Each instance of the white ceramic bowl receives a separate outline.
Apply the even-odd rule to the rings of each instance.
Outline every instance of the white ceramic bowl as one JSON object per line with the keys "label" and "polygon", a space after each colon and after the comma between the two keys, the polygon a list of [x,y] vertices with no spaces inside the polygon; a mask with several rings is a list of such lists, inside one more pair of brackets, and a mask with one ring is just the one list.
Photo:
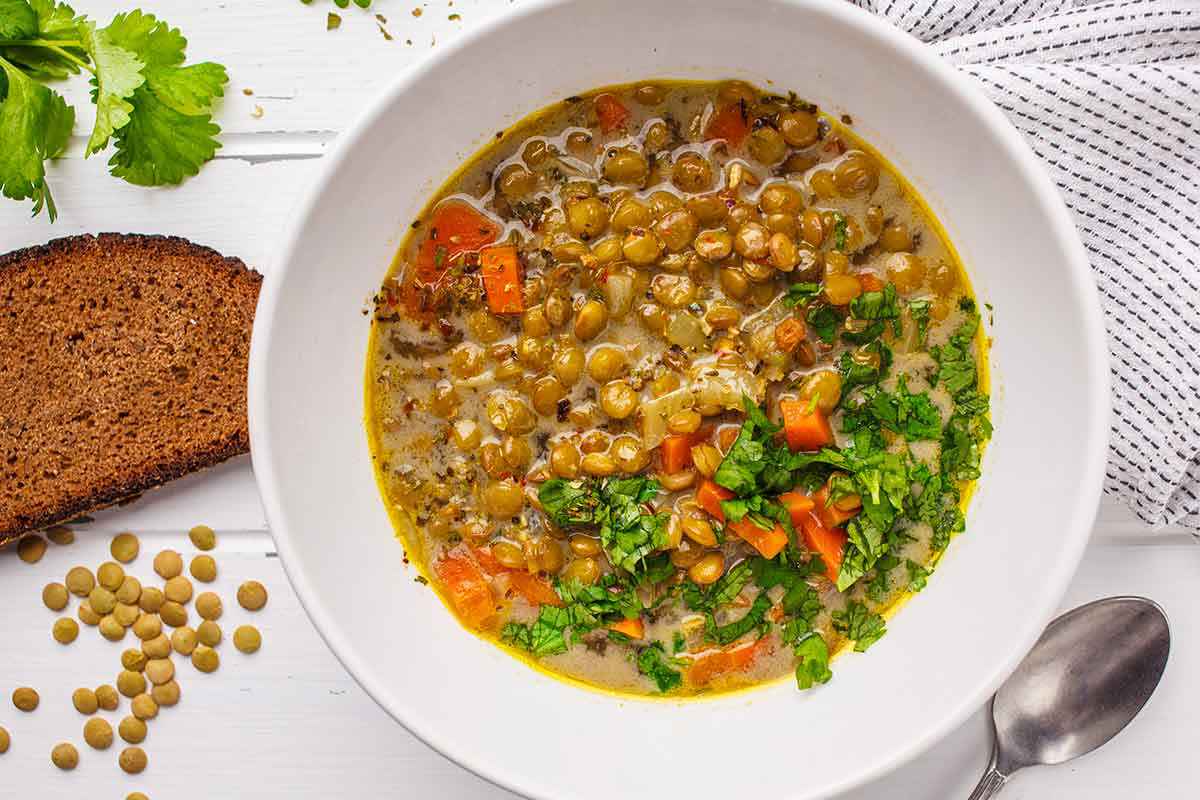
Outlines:
{"label": "white ceramic bowl", "polygon": [[[1033,642],[1073,574],[1095,515],[1106,452],[1108,374],[1104,332],[1091,273],[1064,204],[1017,132],[973,86],[914,40],[846,3],[698,0],[619,2],[532,2],[458,40],[399,78],[336,143],[284,241],[282,262],[269,274],[258,311],[251,358],[250,417],[254,463],[266,512],[291,581],[321,634],[360,684],[403,725],[447,756],[496,783],[537,798],[813,798],[850,788],[915,755],[978,709]],[[382,279],[400,239],[432,190],[497,131],[556,99],[590,88],[649,77],[740,78],[795,91],[835,113],[851,112],[855,128],[916,185],[944,224],[972,276],[979,298],[993,305],[994,435],[965,535],[954,542],[928,587],[892,620],[888,635],[865,655],[851,654],[836,661],[831,684],[802,694],[790,682],[697,703],[619,699],[547,678],[465,631],[404,564],[375,484],[363,424],[363,381],[368,322],[361,312]]]}

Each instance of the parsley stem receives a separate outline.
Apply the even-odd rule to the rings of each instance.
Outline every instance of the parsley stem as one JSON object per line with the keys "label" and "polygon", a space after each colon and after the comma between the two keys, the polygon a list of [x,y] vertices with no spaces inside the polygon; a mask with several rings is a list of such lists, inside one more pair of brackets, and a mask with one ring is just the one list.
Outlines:
{"label": "parsley stem", "polygon": [[41,47],[51,50],[67,60],[88,71],[95,74],[95,69],[87,62],[79,58],[64,48],[83,48],[82,42],[72,40],[57,40],[35,39],[14,40],[0,39],[0,47]]}

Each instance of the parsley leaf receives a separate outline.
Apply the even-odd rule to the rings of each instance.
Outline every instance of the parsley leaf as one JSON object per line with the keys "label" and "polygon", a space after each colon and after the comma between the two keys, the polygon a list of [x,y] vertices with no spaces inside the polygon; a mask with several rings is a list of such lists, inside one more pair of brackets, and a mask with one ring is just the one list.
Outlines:
{"label": "parsley leaf", "polygon": [[568,650],[566,631],[570,623],[570,617],[565,609],[550,605],[541,605],[537,620],[531,625],[523,623],[507,623],[501,631],[501,641],[523,648],[536,657],[541,657],[564,653]]}
{"label": "parsley leaf", "polygon": [[839,212],[834,212],[835,225],[834,226],[834,248],[839,251],[845,251],[848,238],[848,225],[845,216]]}
{"label": "parsley leaf", "polygon": [[906,565],[908,577],[907,591],[914,593],[919,592],[925,588],[931,570],[910,559],[906,559]]}
{"label": "parsley leaf", "polygon": [[820,295],[822,288],[820,283],[814,282],[798,282],[790,285],[785,296],[783,301],[786,306],[793,307],[806,304]]}
{"label": "parsley leaf", "polygon": [[751,558],[740,562],[731,568],[714,583],[706,588],[689,581],[682,585],[683,598],[685,603],[691,610],[705,612],[714,612],[718,606],[734,601],[752,574]]}
{"label": "parsley leaf", "polygon": [[942,433],[942,422],[940,413],[926,392],[913,394],[908,391],[906,375],[902,374],[898,376],[896,392],[891,393],[872,387],[864,390],[861,402],[847,409],[843,417],[843,432],[853,432],[859,429],[881,427],[902,435],[910,441],[939,439]]}
{"label": "parsley leaf", "polygon": [[723,646],[737,640],[751,631],[763,626],[766,613],[771,607],[771,601],[763,591],[757,596],[747,612],[739,619],[725,625],[718,626],[714,624],[710,615],[707,633],[711,639]]}
{"label": "parsley leaf", "polygon": [[[41,79],[63,79],[78,73],[82,65],[86,65],[87,53],[77,41],[79,35],[78,26],[83,20],[77,17],[70,6],[50,0],[8,0],[0,5],[0,25],[13,24],[13,30],[22,31],[21,35],[0,34],[0,38],[18,41],[22,39],[60,42],[55,48],[26,44],[0,45],[0,56],[16,65],[31,77]],[[33,29],[29,30],[27,13],[22,7],[32,11],[35,21]],[[22,19],[17,25],[10,22],[14,17]]]}
{"label": "parsley leaf", "polygon": [[917,337],[918,341],[921,345],[925,344],[930,318],[932,303],[929,299],[915,299],[909,301],[908,306],[909,315],[917,326]]}
{"label": "parsley leaf", "polygon": [[105,148],[116,130],[129,123],[134,106],[127,99],[146,81],[142,72],[143,64],[134,53],[114,43],[109,29],[97,30],[92,22],[82,22],[79,29],[80,36],[95,67],[92,83],[96,114],[94,128],[86,146],[85,155],[89,156]]}
{"label": "parsley leaf", "polygon": [[809,310],[805,319],[823,342],[831,343],[835,340],[838,328],[842,321],[838,313],[830,306],[821,304],[815,306]]}
{"label": "parsley leaf", "polygon": [[886,623],[880,615],[871,611],[861,602],[851,600],[844,611],[833,612],[833,628],[855,642],[855,651],[862,653],[886,634]]}
{"label": "parsley leaf", "polygon": [[637,657],[637,667],[639,672],[653,680],[659,691],[665,693],[681,685],[682,679],[680,672],[670,666],[670,660],[666,655],[661,642],[654,642],[641,650]]}
{"label": "parsley leaf", "polygon": [[625,478],[608,478],[601,481],[581,480],[569,481],[558,478],[548,480],[539,488],[539,499],[547,515],[561,528],[588,526],[598,527],[601,544],[613,564],[631,573],[637,572],[649,554],[665,546],[667,539],[666,525],[669,519],[668,513],[648,514],[641,508],[659,492],[658,482],[643,475]]}
{"label": "parsley leaf", "polygon": [[807,690],[818,684],[828,683],[832,676],[829,666],[829,653],[827,644],[822,636],[812,631],[793,645],[797,661],[795,674],[799,690]]}
{"label": "parsley leaf", "polygon": [[0,183],[2,195],[16,200],[31,199],[35,216],[45,206],[52,221],[56,218],[56,208],[45,178],[45,161],[57,157],[65,148],[74,120],[74,112],[57,92],[35,82],[5,59],[0,56],[0,89],[4,89],[0,102]]}
{"label": "parsley leaf", "polygon": [[37,17],[32,7],[24,0],[0,0],[0,39],[21,39],[34,37],[37,33]]}

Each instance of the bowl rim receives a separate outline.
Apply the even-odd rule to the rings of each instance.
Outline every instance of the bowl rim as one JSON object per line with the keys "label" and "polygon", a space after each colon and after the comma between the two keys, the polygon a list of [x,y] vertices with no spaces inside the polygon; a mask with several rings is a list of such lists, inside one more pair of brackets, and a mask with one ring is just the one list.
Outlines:
{"label": "bowl rim", "polygon": [[[934,724],[870,759],[842,781],[821,788],[829,796],[849,791],[901,766],[933,746],[978,711],[1029,651],[1062,601],[1089,539],[1099,505],[1108,452],[1111,409],[1111,379],[1105,326],[1095,279],[1074,222],[1058,190],[1027,142],[1007,117],[967,76],[935,54],[932,48],[874,14],[849,3],[822,3],[822,12],[847,25],[859,27],[912,62],[945,91],[957,97],[993,131],[1027,187],[1047,215],[1048,226],[1067,254],[1065,269],[1084,324],[1082,332],[1088,371],[1096,376],[1097,390],[1085,415],[1093,421],[1087,434],[1086,473],[1081,476],[1062,557],[1048,576],[1039,595],[1025,599],[1026,620],[1008,657],[976,681],[976,688]],[[497,786],[524,796],[549,798],[535,777],[509,772],[459,748],[453,738],[407,717],[406,710],[385,701],[386,692],[349,642],[309,581],[286,528],[273,465],[269,434],[267,365],[279,295],[278,288],[297,252],[302,233],[325,188],[377,120],[411,87],[475,42],[554,7],[571,5],[584,0],[528,0],[525,4],[492,17],[405,70],[383,89],[337,138],[310,185],[294,207],[277,262],[265,277],[253,326],[248,375],[248,416],[253,469],[269,528],[287,576],[305,612],[335,657],[370,697],[411,734],[458,765]],[[812,0],[769,0],[781,6],[809,5]]]}

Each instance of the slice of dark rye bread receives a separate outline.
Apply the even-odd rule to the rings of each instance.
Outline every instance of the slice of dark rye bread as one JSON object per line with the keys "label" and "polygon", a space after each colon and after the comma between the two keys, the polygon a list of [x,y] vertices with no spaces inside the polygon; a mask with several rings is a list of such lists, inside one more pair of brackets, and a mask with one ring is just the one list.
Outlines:
{"label": "slice of dark rye bread", "polygon": [[246,386],[250,333],[262,277],[237,260],[180,238],[106,233],[67,237],[0,256],[0,544],[31,530],[66,521],[247,451]]}

